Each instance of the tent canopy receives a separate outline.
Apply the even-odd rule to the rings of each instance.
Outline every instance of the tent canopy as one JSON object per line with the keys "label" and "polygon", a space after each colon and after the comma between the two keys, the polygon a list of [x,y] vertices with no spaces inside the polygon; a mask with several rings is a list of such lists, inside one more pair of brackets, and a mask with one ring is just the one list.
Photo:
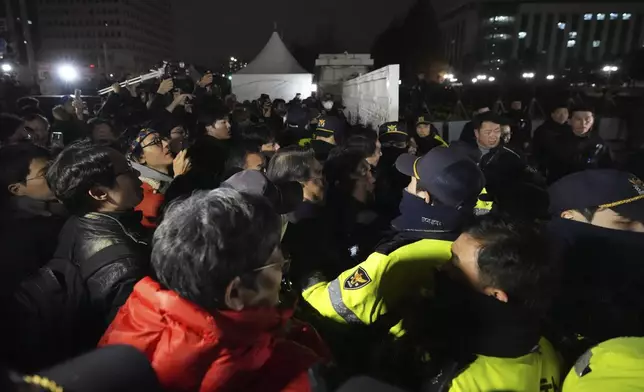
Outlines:
{"label": "tent canopy", "polygon": [[266,45],[253,61],[243,69],[235,73],[241,75],[260,74],[264,75],[271,74],[305,74],[309,73],[297,62],[285,45],[277,32],[274,32]]}

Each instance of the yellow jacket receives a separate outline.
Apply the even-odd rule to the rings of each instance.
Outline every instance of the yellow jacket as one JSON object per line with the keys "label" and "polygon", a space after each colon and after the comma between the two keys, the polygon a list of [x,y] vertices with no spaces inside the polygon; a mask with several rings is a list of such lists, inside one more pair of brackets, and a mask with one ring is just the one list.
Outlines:
{"label": "yellow jacket", "polygon": [[[342,273],[332,282],[319,282],[303,290],[303,298],[318,311],[321,315],[341,323],[371,325],[381,316],[387,313],[405,297],[418,294],[423,289],[432,290],[434,271],[451,258],[451,242],[436,240],[421,240],[394,250],[391,254],[374,253],[365,261],[353,268]],[[399,325],[392,333],[400,335]]]}

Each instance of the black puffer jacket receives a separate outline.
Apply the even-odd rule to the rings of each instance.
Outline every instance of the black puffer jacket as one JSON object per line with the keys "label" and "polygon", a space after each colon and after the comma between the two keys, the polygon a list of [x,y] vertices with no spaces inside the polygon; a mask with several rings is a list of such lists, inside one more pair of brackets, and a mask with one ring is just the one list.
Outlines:
{"label": "black puffer jacket", "polygon": [[143,235],[143,230],[140,224],[141,213],[127,212],[129,213],[89,213],[81,217],[71,217],[65,224],[60,234],[58,247],[55,257],[67,259],[79,266],[85,263],[100,252],[104,252],[107,259],[111,257],[113,261],[106,264],[95,272],[86,280],[86,284],[92,307],[105,322],[105,328],[109,325],[121,306],[128,298],[135,284],[149,272],[149,250],[148,243]]}

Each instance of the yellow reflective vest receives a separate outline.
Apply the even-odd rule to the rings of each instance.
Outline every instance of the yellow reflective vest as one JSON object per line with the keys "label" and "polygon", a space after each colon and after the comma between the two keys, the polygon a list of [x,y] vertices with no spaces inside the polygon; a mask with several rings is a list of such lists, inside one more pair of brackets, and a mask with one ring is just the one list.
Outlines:
{"label": "yellow reflective vest", "polygon": [[504,391],[539,392],[560,392],[560,359],[552,346],[545,338],[541,338],[538,346],[530,353],[524,356],[516,358],[502,358],[479,355],[465,370],[452,380],[449,392],[481,392]]}
{"label": "yellow reflective vest", "polygon": [[432,137],[437,141],[442,144],[443,147],[449,147],[449,145],[440,135],[436,134]]}
{"label": "yellow reflective vest", "polygon": [[598,345],[589,350],[579,358],[575,365],[566,378],[563,387],[563,392],[644,392],[644,337],[624,337],[609,340]]}
{"label": "yellow reflective vest", "polygon": [[[321,282],[314,284],[303,291],[303,298],[323,316],[341,323],[370,325],[397,305],[403,298],[433,287],[433,279],[436,268],[451,259],[451,242],[425,239],[399,248],[387,255],[375,252],[368,259],[357,266],[340,274],[336,279],[330,282]],[[390,331],[399,336],[402,332],[399,324]]]}

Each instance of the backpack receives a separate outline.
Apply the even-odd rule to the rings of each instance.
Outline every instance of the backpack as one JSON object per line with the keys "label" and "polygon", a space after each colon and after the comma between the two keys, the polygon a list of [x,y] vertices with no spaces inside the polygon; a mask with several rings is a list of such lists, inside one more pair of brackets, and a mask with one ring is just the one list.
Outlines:
{"label": "backpack", "polygon": [[103,317],[91,306],[90,295],[86,283],[89,278],[102,268],[116,260],[134,255],[132,250],[127,244],[115,244],[99,251],[80,265],[73,263],[71,254],[62,255],[58,253],[62,249],[69,249],[69,254],[74,247],[60,246],[53,259],[32,276],[24,281],[14,293],[11,303],[12,318],[10,323],[14,329],[12,344],[15,352],[13,358],[17,358],[22,371],[32,371],[50,366],[80,354],[95,347],[105,327]]}

